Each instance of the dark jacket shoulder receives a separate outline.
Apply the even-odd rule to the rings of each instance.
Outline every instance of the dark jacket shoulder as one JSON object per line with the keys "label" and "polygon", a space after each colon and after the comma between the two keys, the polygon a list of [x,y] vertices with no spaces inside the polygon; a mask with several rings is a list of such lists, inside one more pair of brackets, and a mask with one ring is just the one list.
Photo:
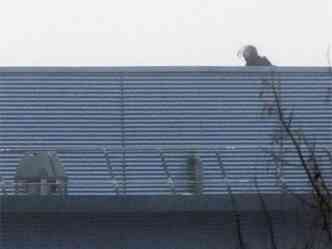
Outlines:
{"label": "dark jacket shoulder", "polygon": [[260,57],[261,59],[261,65],[271,66],[272,64],[265,56],[264,57]]}
{"label": "dark jacket shoulder", "polygon": [[246,65],[249,66],[272,66],[272,64],[265,56],[261,57],[259,56],[249,61],[247,61]]}

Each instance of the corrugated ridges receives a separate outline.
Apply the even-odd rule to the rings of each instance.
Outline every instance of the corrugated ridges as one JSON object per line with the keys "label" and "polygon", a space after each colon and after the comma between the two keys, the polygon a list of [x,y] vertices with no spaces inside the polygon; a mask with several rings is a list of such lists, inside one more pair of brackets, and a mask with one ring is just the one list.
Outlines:
{"label": "corrugated ridges", "polygon": [[[294,122],[303,128],[322,145],[330,145],[330,132],[331,106],[328,94],[332,76],[326,68],[277,68],[273,71],[265,69],[256,70],[244,68],[148,68],[90,69],[60,69],[53,68],[0,70],[0,138],[2,147],[33,146],[59,147],[64,146],[151,146],[157,148],[161,146],[192,146],[195,151],[200,154],[204,167],[204,194],[226,193],[226,185],[222,177],[217,159],[214,152],[200,152],[199,146],[234,146],[242,149],[220,151],[234,192],[252,192],[256,187],[252,179],[257,179],[259,187],[265,192],[279,192],[280,188],[274,168],[264,149],[271,144],[270,136],[272,131],[277,125],[275,121],[261,116],[262,104],[259,94],[262,89],[262,82],[273,79],[281,81],[283,102],[297,114]],[[121,194],[169,194],[171,190],[158,152],[144,152],[110,153],[111,166]],[[58,154],[65,166],[70,181],[69,194],[115,194],[115,188],[109,174],[104,153],[68,153]],[[165,153],[165,159],[178,193],[188,192],[189,181],[185,166],[186,153],[180,151],[176,153]],[[284,176],[290,188],[297,191],[303,191],[307,186],[303,170],[298,167],[284,167]],[[16,165],[21,155],[2,153],[0,163],[2,176],[11,181],[14,175]]]}

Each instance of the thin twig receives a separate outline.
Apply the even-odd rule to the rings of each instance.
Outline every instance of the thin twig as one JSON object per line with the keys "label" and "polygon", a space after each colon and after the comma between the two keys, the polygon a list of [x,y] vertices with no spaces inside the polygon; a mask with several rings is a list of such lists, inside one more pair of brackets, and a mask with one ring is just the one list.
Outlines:
{"label": "thin twig", "polygon": [[239,246],[240,249],[246,249],[246,246],[243,237],[241,223],[240,216],[235,198],[233,194],[233,192],[228,180],[227,174],[225,169],[219,152],[217,150],[216,155],[221,173],[225,183],[226,183],[226,186],[231,202],[233,214],[235,221]]}
{"label": "thin twig", "polygon": [[266,222],[270,236],[271,245],[273,249],[278,249],[277,246],[275,239],[275,234],[273,225],[273,221],[271,216],[268,210],[267,206],[263,197],[260,191],[257,181],[256,176],[254,178],[255,189],[256,187],[257,192],[264,214]]}

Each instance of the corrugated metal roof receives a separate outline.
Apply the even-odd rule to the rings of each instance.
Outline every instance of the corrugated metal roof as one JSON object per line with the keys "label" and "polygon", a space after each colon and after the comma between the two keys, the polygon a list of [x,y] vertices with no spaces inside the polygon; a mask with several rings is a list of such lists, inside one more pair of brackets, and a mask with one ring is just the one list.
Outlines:
{"label": "corrugated metal roof", "polygon": [[[295,123],[305,129],[310,138],[314,138],[322,145],[330,145],[331,137],[331,103],[328,95],[332,80],[332,74],[328,68],[310,68],[288,67],[283,68],[205,67],[144,67],[122,68],[81,68],[0,68],[0,141],[3,148],[63,148],[97,148],[86,152],[77,150],[59,151],[58,155],[64,165],[68,178],[68,194],[99,195],[116,194],[116,182],[119,194],[169,194],[173,192],[170,186],[174,183],[176,193],[185,193],[189,191],[190,181],[185,162],[187,153],[180,148],[191,148],[199,154],[203,165],[203,194],[227,193],[226,185],[215,151],[218,146],[223,165],[234,192],[254,192],[256,187],[252,179],[257,179],[258,185],[266,192],[277,192],[281,189],[276,174],[276,170],[264,149],[271,145],[271,133],[277,126],[276,120],[261,117],[262,102],[259,96],[263,81],[274,79],[280,80],[282,87],[282,97],[285,105],[296,112]],[[308,187],[303,169],[295,165],[282,168],[284,178],[289,188],[295,191],[302,191]],[[23,156],[22,152],[2,151],[0,159],[0,174],[11,183],[15,174],[16,165]],[[166,147],[178,149],[160,154],[159,148]],[[140,151],[131,148],[147,148]],[[118,148],[126,148],[125,153]],[[102,148],[108,148],[107,154]]]}

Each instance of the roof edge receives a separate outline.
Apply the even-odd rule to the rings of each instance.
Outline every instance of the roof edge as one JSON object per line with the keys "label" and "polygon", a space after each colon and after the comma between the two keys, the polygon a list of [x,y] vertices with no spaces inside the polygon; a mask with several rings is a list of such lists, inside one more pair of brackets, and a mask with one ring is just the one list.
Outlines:
{"label": "roof edge", "polygon": [[232,66],[135,66],[123,67],[119,66],[111,67],[106,66],[104,67],[77,66],[71,67],[54,66],[50,67],[47,66],[43,67],[39,67],[20,66],[16,67],[0,67],[0,73],[147,73],[170,72],[178,73],[187,72],[233,72],[303,72],[332,73],[332,67],[293,67],[281,66],[283,67],[271,66],[264,67],[260,66],[258,67]]}

